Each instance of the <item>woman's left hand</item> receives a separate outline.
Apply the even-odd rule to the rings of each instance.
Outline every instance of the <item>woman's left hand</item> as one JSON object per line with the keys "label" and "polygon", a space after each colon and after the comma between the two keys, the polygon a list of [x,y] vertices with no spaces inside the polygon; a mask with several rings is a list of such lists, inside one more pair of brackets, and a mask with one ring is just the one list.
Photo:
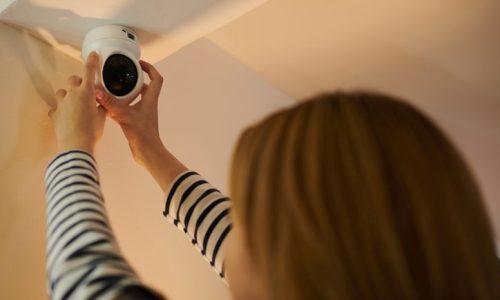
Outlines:
{"label": "woman's left hand", "polygon": [[99,56],[94,52],[89,55],[85,67],[85,73],[83,78],[73,75],[68,78],[68,89],[58,89],[55,95],[56,99],[56,106],[51,108],[49,115],[53,122],[57,143],[60,151],[64,151],[72,149],[81,149],[93,154],[94,148],[98,140],[102,137],[103,129],[106,117],[106,112],[104,108],[96,105],[95,77],[99,62]]}

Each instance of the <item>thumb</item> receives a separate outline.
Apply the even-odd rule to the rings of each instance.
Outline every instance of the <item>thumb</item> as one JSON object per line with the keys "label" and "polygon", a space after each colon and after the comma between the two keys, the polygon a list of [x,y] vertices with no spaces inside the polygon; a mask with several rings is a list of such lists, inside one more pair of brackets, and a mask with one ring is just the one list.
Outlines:
{"label": "thumb", "polygon": [[100,104],[97,108],[99,116],[105,117],[107,113],[107,110],[101,105]]}
{"label": "thumb", "polygon": [[119,114],[124,108],[119,104],[117,99],[105,92],[99,89],[98,88],[95,92],[97,102],[103,106],[106,110],[112,114]]}

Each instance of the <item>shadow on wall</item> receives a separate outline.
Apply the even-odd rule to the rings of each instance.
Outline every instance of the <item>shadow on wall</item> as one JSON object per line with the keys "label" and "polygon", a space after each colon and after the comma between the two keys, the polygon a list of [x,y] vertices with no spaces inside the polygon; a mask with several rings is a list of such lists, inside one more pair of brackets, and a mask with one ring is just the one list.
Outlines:
{"label": "shadow on wall", "polygon": [[[44,254],[45,236],[43,175],[46,164],[55,151],[52,127],[47,114],[51,104],[55,101],[54,90],[65,85],[65,77],[78,69],[79,63],[56,52],[49,46],[33,38],[25,32],[19,31],[0,23],[0,64],[2,68],[0,74],[0,90],[2,94],[0,105],[0,140],[2,141],[0,149],[0,299],[39,299],[46,295],[44,283]],[[26,281],[31,284],[28,290],[25,285]]]}
{"label": "shadow on wall", "polygon": [[[17,170],[24,169],[36,161],[38,157],[47,154],[52,137],[47,129],[48,120],[43,117],[42,111],[49,108],[54,102],[54,88],[47,77],[55,71],[55,59],[53,50],[49,46],[32,43],[28,46],[29,35],[24,32],[17,33],[11,30],[8,34],[2,34],[2,45],[7,45],[15,55],[22,64],[23,69],[29,77],[29,82],[24,82],[24,88],[19,91],[19,98],[15,99],[8,99],[11,103],[19,105],[17,116],[8,118],[17,121],[17,126],[9,126],[8,129],[17,129],[17,132],[13,135],[16,139],[14,144],[10,144],[11,154],[0,161],[0,182],[4,185],[2,189],[3,197],[0,212],[10,212],[0,219],[0,242],[2,245],[7,232],[11,231],[11,226],[16,215],[14,207],[15,203],[8,201],[16,197],[4,197],[12,192],[8,189],[16,186],[7,183],[17,181],[12,178],[12,174],[18,174]],[[33,53],[37,54],[38,59],[42,59],[47,68],[41,69],[34,60]],[[44,103],[40,103],[38,99],[28,92],[33,87]],[[2,92],[12,97],[12,93],[4,90],[10,87],[4,79]],[[6,74],[9,70],[3,70],[2,76],[9,76],[12,80],[16,80],[17,76],[10,76]],[[2,110],[2,114],[8,114],[9,112]],[[22,181],[22,177],[17,179]]]}
{"label": "shadow on wall", "polygon": [[[47,105],[52,106],[55,102],[55,91],[47,77],[56,71],[56,64],[54,51],[50,45],[30,42],[30,34],[26,29],[21,29],[19,34],[10,34],[6,35],[7,41],[4,45],[9,45],[12,50],[23,65],[24,69],[28,75],[31,83],[39,95]],[[50,68],[40,68],[39,64],[34,61],[41,58],[45,64],[45,66]]]}

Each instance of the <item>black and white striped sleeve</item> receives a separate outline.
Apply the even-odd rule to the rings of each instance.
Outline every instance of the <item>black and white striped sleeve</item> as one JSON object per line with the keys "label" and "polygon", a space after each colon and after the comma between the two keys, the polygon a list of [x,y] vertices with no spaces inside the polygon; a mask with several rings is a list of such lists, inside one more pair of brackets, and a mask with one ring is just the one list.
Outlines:
{"label": "black and white striped sleeve", "polygon": [[121,254],[109,223],[105,209],[99,181],[96,162],[91,155],[84,151],[78,150],[72,150],[60,154],[50,162],[45,173],[47,216],[47,264],[48,290],[52,299],[114,299],[126,291],[142,291],[140,299],[164,299],[141,283],[137,275]]}
{"label": "black and white striped sleeve", "polygon": [[231,231],[232,225],[229,214],[230,212],[230,200],[218,190],[211,185],[197,173],[192,171],[186,171],[178,176],[169,189],[166,197],[164,215],[180,229],[188,235],[192,242],[220,276],[225,280],[225,267],[224,263],[226,238]]}

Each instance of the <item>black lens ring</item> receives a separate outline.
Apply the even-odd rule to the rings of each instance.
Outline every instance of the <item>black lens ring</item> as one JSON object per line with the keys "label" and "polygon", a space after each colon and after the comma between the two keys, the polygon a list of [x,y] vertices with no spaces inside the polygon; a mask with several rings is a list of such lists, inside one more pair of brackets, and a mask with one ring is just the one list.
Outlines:
{"label": "black lens ring", "polygon": [[120,97],[129,94],[136,86],[138,82],[138,71],[136,66],[130,58],[122,54],[113,54],[107,58],[104,64],[102,73],[103,77],[103,82],[106,88],[112,95]]}

